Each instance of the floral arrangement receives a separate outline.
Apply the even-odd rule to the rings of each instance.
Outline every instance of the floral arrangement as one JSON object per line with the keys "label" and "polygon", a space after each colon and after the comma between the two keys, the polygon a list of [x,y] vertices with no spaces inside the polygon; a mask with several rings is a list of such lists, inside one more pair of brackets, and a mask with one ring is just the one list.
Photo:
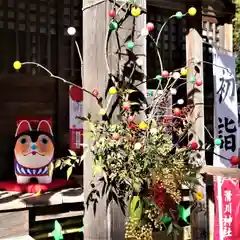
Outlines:
{"label": "floral arrangement", "polygon": [[[91,141],[90,145],[85,146],[85,152],[90,151],[93,158],[93,181],[91,185],[91,191],[87,197],[87,207],[92,205],[95,212],[100,197],[106,196],[107,206],[113,201],[117,203],[125,214],[128,208],[128,217],[125,234],[125,239],[146,239],[151,240],[154,231],[165,230],[169,233],[176,232],[180,229],[180,225],[189,224],[190,208],[185,209],[181,204],[181,190],[183,185],[187,186],[196,201],[204,199],[203,193],[195,191],[199,183],[198,175],[200,167],[195,160],[196,151],[204,150],[201,140],[193,142],[193,136],[189,139],[189,130],[197,119],[193,119],[192,115],[194,108],[194,104],[186,105],[183,99],[178,99],[177,103],[172,105],[170,96],[175,95],[179,86],[187,83],[188,78],[193,86],[192,95],[196,86],[201,89],[202,81],[197,70],[190,79],[187,71],[189,64],[171,72],[164,70],[158,46],[160,36],[167,22],[162,25],[156,39],[151,36],[151,32],[155,27],[153,23],[148,23],[141,31],[140,35],[133,34],[125,39],[124,46],[118,46],[117,55],[125,52],[128,58],[124,64],[119,67],[115,74],[110,68],[108,62],[108,46],[112,35],[118,37],[119,32],[128,18],[136,18],[147,12],[132,1],[127,1],[122,5],[114,4],[112,9],[109,13],[110,20],[109,25],[109,30],[106,37],[106,64],[109,75],[109,82],[106,92],[110,100],[104,105],[103,97],[99,96],[98,89],[87,90],[51,73],[48,69],[39,64],[32,62],[22,63],[18,61],[14,62],[14,67],[17,71],[25,64],[33,64],[46,70],[52,77],[80,88],[87,93],[92,95],[99,105],[99,115],[101,119],[96,119],[90,114],[78,117],[87,124],[88,128],[84,133],[84,137],[90,137]],[[143,71],[141,59],[135,52],[135,40],[140,37],[147,37],[154,42],[159,60],[161,73],[156,75],[154,79],[149,79]],[[81,162],[74,152],[70,151],[72,156],[56,161],[56,167],[69,166],[68,175],[70,177],[73,167]],[[151,102],[138,87],[148,81],[158,81],[158,88],[147,93],[151,98]],[[174,18],[181,19],[187,15],[196,16],[196,9],[192,6],[185,15],[179,11],[168,19]],[[77,42],[75,41],[81,62],[82,59]],[[222,140],[216,139],[215,144],[220,145]],[[71,26],[70,35],[76,33]],[[119,119],[113,122],[113,114]],[[133,20],[132,32],[136,31]],[[86,154],[81,157],[82,161]]]}

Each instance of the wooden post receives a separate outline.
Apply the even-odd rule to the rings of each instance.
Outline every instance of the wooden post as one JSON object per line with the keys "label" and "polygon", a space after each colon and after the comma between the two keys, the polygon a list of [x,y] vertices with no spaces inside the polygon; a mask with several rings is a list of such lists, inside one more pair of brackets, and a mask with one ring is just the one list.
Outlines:
{"label": "wooden post", "polygon": [[[197,14],[194,18],[187,18],[187,30],[188,32],[186,38],[186,55],[187,63],[189,67],[188,72],[188,82],[187,87],[188,95],[193,89],[193,84],[189,83],[191,78],[195,72],[195,66],[197,66],[200,71],[198,76],[203,82],[203,62],[202,64],[203,56],[202,29],[201,1],[197,4],[194,0],[191,4],[197,9]],[[204,144],[205,140],[204,117],[204,95],[203,86],[198,87],[194,86],[198,89],[190,96],[190,101],[195,105],[194,110],[192,115],[195,122],[190,132],[194,135],[195,141],[201,140]],[[208,232],[207,221],[207,217],[206,210],[207,212],[206,191],[206,186],[202,183],[204,185],[197,190],[204,192],[205,197],[202,203],[204,206],[205,210],[200,212],[194,213],[194,211],[191,215],[191,219],[196,221],[192,221],[192,239],[197,240],[203,240],[207,239]],[[195,158],[196,161],[199,161],[200,164],[205,165],[205,155],[204,151],[201,151],[201,158]],[[199,63],[194,65],[193,61],[194,60]]]}
{"label": "wooden post", "polygon": [[[90,91],[96,88],[99,90],[99,95],[104,96],[108,78],[105,60],[105,49],[104,49],[106,34],[108,30],[108,15],[109,5],[108,1],[87,0],[83,0],[83,51],[84,71],[83,86]],[[106,199],[103,199],[98,203],[95,217],[93,214],[92,208],[87,209],[85,204],[84,229],[84,240],[108,240],[112,239],[116,240],[120,240],[124,239],[124,217],[115,204],[111,205],[108,211],[106,211]],[[90,183],[92,179],[92,157],[89,153],[87,157],[84,161],[84,190],[85,202],[90,188]],[[90,113],[94,119],[98,118],[99,107],[90,95],[84,93],[84,105],[83,109],[84,115]],[[141,29],[145,23],[145,14],[136,19],[136,29]],[[146,57],[145,39],[142,37],[141,44],[141,50]],[[119,31],[122,39],[127,36],[128,31]],[[116,65],[116,60],[110,57],[110,66]],[[146,0],[141,0],[141,7],[146,7]],[[111,51],[117,47],[112,43],[110,47]],[[84,138],[85,143],[89,143],[88,139]],[[143,58],[144,68],[146,59]],[[84,130],[87,130],[86,126],[84,126]],[[120,6],[123,2],[119,2]]]}

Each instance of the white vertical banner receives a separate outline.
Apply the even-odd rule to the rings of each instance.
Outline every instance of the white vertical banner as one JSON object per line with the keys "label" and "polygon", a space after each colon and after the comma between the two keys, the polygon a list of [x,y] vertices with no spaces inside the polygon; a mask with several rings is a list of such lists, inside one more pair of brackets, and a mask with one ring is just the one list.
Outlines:
{"label": "white vertical banner", "polygon": [[[221,139],[221,146],[215,146],[214,151],[213,165],[216,167],[220,167],[227,168],[236,167],[238,165],[232,166],[231,159],[234,156],[238,157],[238,114],[237,93],[235,75],[235,57],[220,52],[213,48],[213,64],[214,86],[214,139]],[[216,177],[214,184],[215,202],[216,210],[214,232],[214,240],[222,240],[235,239],[232,235],[232,228],[231,221],[226,223],[225,219],[232,219],[232,212],[223,210],[225,209],[225,202],[224,195],[226,191],[232,192],[239,188],[236,180],[225,179],[221,177]],[[236,182],[233,185],[232,182]]]}
{"label": "white vertical banner", "polygon": [[222,143],[220,147],[216,147],[215,152],[224,157],[225,158],[215,155],[214,158],[214,166],[219,167],[231,167],[231,161],[226,159],[231,159],[232,156],[238,156],[238,114],[237,93],[235,77],[235,57],[224,54],[214,50],[213,53],[213,63],[214,85],[214,109],[215,107],[214,135],[215,139],[217,138],[221,139]]}

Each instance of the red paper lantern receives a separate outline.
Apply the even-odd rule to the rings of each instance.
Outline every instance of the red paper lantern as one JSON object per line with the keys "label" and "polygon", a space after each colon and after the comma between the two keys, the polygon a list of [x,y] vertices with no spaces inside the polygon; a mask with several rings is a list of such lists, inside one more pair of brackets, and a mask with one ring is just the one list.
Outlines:
{"label": "red paper lantern", "polygon": [[72,100],[78,102],[84,101],[83,100],[83,91],[82,89],[75,86],[72,86],[70,89],[69,93]]}

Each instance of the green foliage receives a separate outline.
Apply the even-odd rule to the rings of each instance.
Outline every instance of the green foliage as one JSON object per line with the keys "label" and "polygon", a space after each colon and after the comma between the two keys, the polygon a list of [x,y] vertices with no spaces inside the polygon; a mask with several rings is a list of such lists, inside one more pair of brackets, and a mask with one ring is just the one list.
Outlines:
{"label": "green foliage", "polygon": [[233,39],[234,51],[236,52],[240,52],[240,0],[233,0],[233,4],[234,2],[236,6],[236,11],[234,20],[233,21],[233,29],[234,27],[233,35]]}

